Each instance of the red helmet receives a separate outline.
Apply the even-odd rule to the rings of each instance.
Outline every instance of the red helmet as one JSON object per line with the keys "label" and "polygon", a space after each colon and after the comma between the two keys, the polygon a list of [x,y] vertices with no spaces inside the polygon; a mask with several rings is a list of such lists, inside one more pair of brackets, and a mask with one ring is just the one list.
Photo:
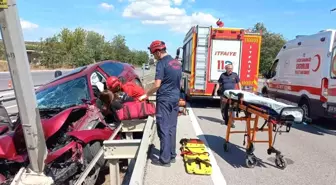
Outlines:
{"label": "red helmet", "polygon": [[110,89],[114,89],[119,86],[121,85],[121,84],[120,80],[116,77],[114,76],[112,76],[108,78],[106,84],[107,88]]}
{"label": "red helmet", "polygon": [[159,40],[154,40],[156,41],[153,41],[148,49],[150,50],[151,54],[152,54],[158,50],[161,50],[166,48],[166,46],[164,42]]}

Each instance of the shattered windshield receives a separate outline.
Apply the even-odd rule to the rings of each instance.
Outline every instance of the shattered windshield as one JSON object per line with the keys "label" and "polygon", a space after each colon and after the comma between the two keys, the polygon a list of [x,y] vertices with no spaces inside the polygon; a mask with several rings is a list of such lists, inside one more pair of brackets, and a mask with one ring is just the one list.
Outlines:
{"label": "shattered windshield", "polygon": [[82,98],[83,99],[88,100],[90,99],[87,80],[86,76],[84,76],[79,78],[48,88],[36,93],[37,104],[39,109],[58,108],[66,108],[72,106],[83,104]]}

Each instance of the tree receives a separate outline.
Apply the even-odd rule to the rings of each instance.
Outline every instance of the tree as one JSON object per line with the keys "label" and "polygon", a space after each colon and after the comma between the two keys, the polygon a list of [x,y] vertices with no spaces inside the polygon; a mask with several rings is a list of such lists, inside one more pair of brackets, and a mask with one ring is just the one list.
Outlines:
{"label": "tree", "polygon": [[128,60],[130,51],[128,47],[127,45],[126,47],[126,40],[124,36],[120,35],[116,35],[112,40],[111,45],[113,51],[115,55],[114,54],[114,59],[116,60],[123,61],[123,62]]}
{"label": "tree", "polygon": [[126,44],[126,38],[121,35],[117,35],[110,41],[105,41],[105,37],[98,33],[91,31],[87,31],[81,28],[76,28],[73,32],[70,29],[64,28],[57,34],[40,42],[37,48],[41,54],[40,61],[41,64],[49,68],[68,67],[77,67],[104,60],[115,60],[130,63],[134,65],[140,65],[143,63],[148,61],[148,54],[144,51],[130,51],[129,47]]}
{"label": "tree", "polygon": [[93,55],[93,57],[95,61],[99,61],[103,59],[103,52],[104,40],[104,36],[92,31],[90,31],[87,33],[86,40],[86,45],[88,49]]}
{"label": "tree", "polygon": [[261,55],[260,59],[259,72],[261,73],[265,72],[269,70],[276,56],[280,50],[286,42],[286,41],[282,35],[280,34],[269,32],[266,28],[263,23],[257,23],[252,30],[257,32],[262,31],[262,36]]}

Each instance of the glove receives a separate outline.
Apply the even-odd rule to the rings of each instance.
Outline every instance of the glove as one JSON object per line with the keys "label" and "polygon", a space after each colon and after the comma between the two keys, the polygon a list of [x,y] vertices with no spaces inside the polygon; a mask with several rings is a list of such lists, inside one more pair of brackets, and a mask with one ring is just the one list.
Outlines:
{"label": "glove", "polygon": [[138,100],[141,101],[142,101],[147,98],[147,94],[142,95],[141,98],[140,96]]}

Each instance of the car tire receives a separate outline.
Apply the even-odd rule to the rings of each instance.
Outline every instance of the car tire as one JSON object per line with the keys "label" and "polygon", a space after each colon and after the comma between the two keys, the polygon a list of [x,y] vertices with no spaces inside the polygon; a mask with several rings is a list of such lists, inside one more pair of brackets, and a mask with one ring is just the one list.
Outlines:
{"label": "car tire", "polygon": [[[87,162],[89,164],[97,154],[102,147],[102,142],[96,141],[86,145],[83,149],[84,158]],[[96,180],[97,181],[100,170],[106,166],[106,161],[102,155],[101,157],[97,162],[94,167],[89,174],[85,180],[85,184],[89,185],[90,184],[95,184]]]}

